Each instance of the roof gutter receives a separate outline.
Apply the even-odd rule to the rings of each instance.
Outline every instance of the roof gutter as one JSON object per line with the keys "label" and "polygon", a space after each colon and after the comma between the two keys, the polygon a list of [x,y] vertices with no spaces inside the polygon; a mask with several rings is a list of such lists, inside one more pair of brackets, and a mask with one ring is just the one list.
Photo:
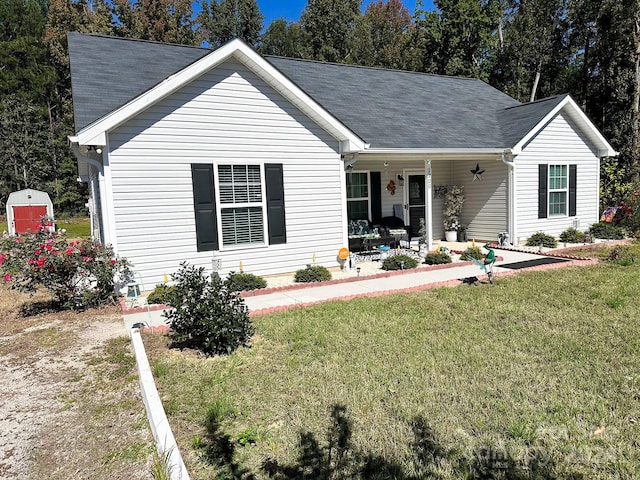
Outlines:
{"label": "roof gutter", "polygon": [[390,148],[388,149],[368,149],[359,153],[368,157],[382,156],[387,157],[413,157],[423,159],[426,157],[433,160],[443,159],[452,160],[458,159],[461,160],[466,160],[483,157],[486,158],[501,158],[504,148]]}

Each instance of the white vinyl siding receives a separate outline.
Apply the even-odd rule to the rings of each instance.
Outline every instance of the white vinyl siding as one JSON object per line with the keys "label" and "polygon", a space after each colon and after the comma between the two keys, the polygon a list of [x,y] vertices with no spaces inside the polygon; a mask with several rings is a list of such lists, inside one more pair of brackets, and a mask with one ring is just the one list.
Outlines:
{"label": "white vinyl siding", "polygon": [[[310,262],[314,254],[317,262],[328,267],[336,266],[336,253],[343,244],[344,225],[340,213],[344,209],[341,189],[344,173],[337,141],[284,99],[255,74],[238,62],[228,61],[202,76],[109,133],[109,160],[113,185],[113,203],[118,253],[132,261],[136,272],[141,274],[147,290],[162,280],[163,275],[173,273],[183,261],[211,270],[213,259],[220,260],[222,277],[230,270],[238,271],[241,261],[246,272],[264,275],[295,271]],[[258,165],[263,172],[265,163],[281,163],[283,168],[287,244],[268,245],[266,223],[263,227],[265,237],[261,246],[224,246],[223,231],[218,230],[221,251],[196,252],[194,207],[190,164],[213,163],[217,183],[218,165]],[[224,208],[217,197],[217,208]],[[218,222],[223,222],[219,211]]]}
{"label": "white vinyl siding", "polygon": [[[597,222],[599,217],[598,195],[599,161],[597,151],[571,118],[563,111],[556,116],[526,145],[521,153],[515,157],[517,181],[517,219],[516,234],[520,242],[524,242],[532,234],[540,231],[558,237],[566,228],[575,227],[585,231],[592,223]],[[555,165],[567,165],[567,179],[568,177],[568,165],[573,164],[577,165],[576,192],[576,216],[559,215],[538,219],[538,181],[540,164]]]}
{"label": "white vinyl siding", "polygon": [[[461,216],[461,223],[467,227],[467,239],[484,240],[496,240],[498,233],[507,231],[508,225],[508,173],[507,166],[498,159],[493,160],[469,161],[452,161],[453,175],[453,184],[464,186],[463,191],[465,199]],[[473,181],[474,175],[470,172],[475,169],[477,164],[483,172],[480,180]]]}

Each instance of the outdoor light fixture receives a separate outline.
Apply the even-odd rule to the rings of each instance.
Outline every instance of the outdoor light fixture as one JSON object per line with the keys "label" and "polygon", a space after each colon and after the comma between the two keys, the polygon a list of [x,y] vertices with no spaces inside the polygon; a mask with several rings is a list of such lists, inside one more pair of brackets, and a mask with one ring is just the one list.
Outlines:
{"label": "outdoor light fixture", "polygon": [[126,297],[130,300],[134,300],[138,299],[141,295],[140,288],[139,284],[134,281],[127,284],[127,292]]}
{"label": "outdoor light fixture", "polygon": [[103,147],[99,146],[92,145],[86,146],[88,145],[82,145],[78,147],[78,148],[81,154],[85,155],[94,150],[97,154],[101,154],[103,150]]}
{"label": "outdoor light fixture", "polygon": [[362,267],[357,267],[356,269],[358,278],[360,276],[361,268]]}

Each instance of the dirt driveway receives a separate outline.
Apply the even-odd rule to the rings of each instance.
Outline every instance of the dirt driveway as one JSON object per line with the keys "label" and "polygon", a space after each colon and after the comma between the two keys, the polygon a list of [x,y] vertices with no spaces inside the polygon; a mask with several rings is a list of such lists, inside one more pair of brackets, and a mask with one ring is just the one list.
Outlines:
{"label": "dirt driveway", "polygon": [[118,308],[112,307],[80,313],[50,313],[27,317],[22,316],[20,306],[35,300],[0,287],[0,442],[0,479],[25,479],[41,478],[58,479],[151,479],[149,464],[154,448],[140,396],[134,360]]}

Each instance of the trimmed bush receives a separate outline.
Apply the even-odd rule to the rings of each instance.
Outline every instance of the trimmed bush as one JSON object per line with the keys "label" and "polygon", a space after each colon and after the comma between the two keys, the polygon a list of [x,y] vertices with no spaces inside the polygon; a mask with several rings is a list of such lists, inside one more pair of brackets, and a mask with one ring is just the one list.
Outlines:
{"label": "trimmed bush", "polygon": [[323,266],[315,265],[313,266],[308,266],[307,268],[296,271],[294,277],[294,281],[298,283],[304,283],[319,282],[331,280],[332,276],[329,270]]}
{"label": "trimmed bush", "polygon": [[235,291],[247,291],[266,288],[267,282],[264,278],[250,273],[231,273],[228,278],[231,289]]}
{"label": "trimmed bush", "polygon": [[158,284],[154,289],[147,297],[147,304],[171,304],[171,296],[176,294],[176,288],[163,283],[164,284]]}
{"label": "trimmed bush", "polygon": [[586,238],[585,232],[580,231],[572,227],[570,227],[561,233],[559,238],[561,242],[570,243],[583,243]]}
{"label": "trimmed bush", "polygon": [[475,259],[480,260],[484,258],[484,254],[482,252],[481,248],[476,246],[477,247],[469,247],[462,253],[460,258],[464,261],[468,261],[472,259]]}
{"label": "trimmed bush", "polygon": [[175,292],[170,297],[170,304],[174,309],[163,312],[170,326],[172,339],[175,346],[197,349],[206,355],[229,354],[241,346],[248,346],[255,329],[249,318],[248,309],[239,294],[230,288],[229,280],[222,280],[216,276],[206,277],[203,267],[197,268],[182,262],[180,269],[170,276],[175,283]]}
{"label": "trimmed bush", "polygon": [[438,252],[436,253],[431,253],[427,254],[425,258],[424,263],[430,265],[447,264],[452,262],[451,257],[447,253],[443,252]]}
{"label": "trimmed bush", "polygon": [[624,232],[623,228],[614,225],[610,223],[603,222],[599,222],[594,224],[589,228],[589,232],[594,238],[603,239],[624,239]]}
{"label": "trimmed bush", "polygon": [[418,261],[412,257],[407,255],[399,254],[401,255],[393,255],[388,257],[384,259],[382,265],[382,269],[386,271],[405,270],[415,268],[418,266]]}
{"label": "trimmed bush", "polygon": [[543,247],[550,248],[557,248],[557,240],[553,236],[546,234],[542,232],[538,232],[528,237],[526,244],[528,246],[538,246],[542,245]]}

